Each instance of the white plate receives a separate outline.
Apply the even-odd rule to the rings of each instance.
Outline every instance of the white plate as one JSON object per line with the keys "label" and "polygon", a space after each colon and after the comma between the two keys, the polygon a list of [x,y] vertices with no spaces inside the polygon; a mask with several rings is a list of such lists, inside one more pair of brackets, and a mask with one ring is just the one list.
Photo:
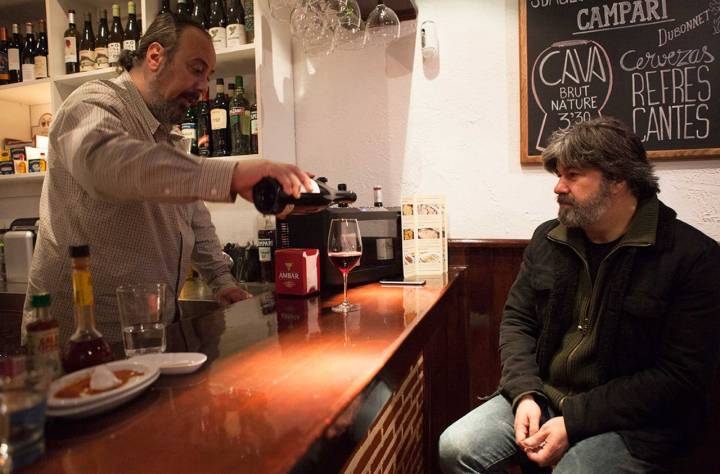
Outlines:
{"label": "white plate", "polygon": [[193,372],[199,368],[207,359],[206,354],[191,352],[185,352],[181,353],[166,353],[148,354],[132,357],[127,361],[136,361],[140,363],[154,366],[159,368],[162,374],[184,374]]}
{"label": "white plate", "polygon": [[76,407],[89,404],[92,404],[115,397],[122,393],[129,391],[144,383],[151,378],[156,379],[158,374],[158,368],[154,366],[134,361],[122,360],[105,364],[108,369],[113,370],[132,370],[143,374],[133,378],[123,385],[119,387],[99,393],[72,399],[57,398],[55,395],[58,391],[70,384],[89,376],[94,367],[92,367],[73,372],[54,381],[50,386],[48,393],[48,408],[56,409],[61,408]]}
{"label": "white plate", "polygon": [[153,368],[152,375],[139,384],[134,386],[129,390],[118,393],[113,397],[82,405],[73,407],[61,408],[56,408],[48,407],[46,413],[48,417],[81,418],[102,413],[118,406],[138,396],[158,378],[160,374],[156,368]]}

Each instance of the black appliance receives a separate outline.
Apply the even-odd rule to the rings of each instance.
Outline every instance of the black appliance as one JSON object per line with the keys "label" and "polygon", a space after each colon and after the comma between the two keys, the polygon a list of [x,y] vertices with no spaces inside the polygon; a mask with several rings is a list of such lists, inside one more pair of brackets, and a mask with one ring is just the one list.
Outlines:
{"label": "black appliance", "polygon": [[343,282],[341,274],[333,265],[327,256],[327,240],[331,220],[340,218],[357,219],[362,237],[363,253],[359,266],[349,273],[348,284],[353,285],[376,281],[384,278],[402,275],[402,249],[400,215],[400,208],[344,208],[339,207],[327,209],[318,213],[303,215],[290,215],[285,219],[277,219],[278,248],[312,248],[319,249],[321,262],[321,289],[330,286],[342,286]]}

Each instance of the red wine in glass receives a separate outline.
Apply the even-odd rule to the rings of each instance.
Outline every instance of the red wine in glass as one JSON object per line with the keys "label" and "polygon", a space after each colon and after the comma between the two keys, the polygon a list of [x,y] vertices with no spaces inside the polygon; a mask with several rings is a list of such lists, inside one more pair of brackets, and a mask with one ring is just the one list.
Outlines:
{"label": "red wine in glass", "polygon": [[362,253],[355,251],[348,252],[329,253],[328,256],[333,264],[340,272],[345,273],[349,273],[353,269],[359,264]]}
{"label": "red wine in glass", "polygon": [[333,311],[345,313],[359,309],[359,305],[353,305],[348,302],[347,289],[348,273],[359,264],[362,254],[362,241],[358,221],[355,219],[332,219],[328,236],[328,247],[327,245],[328,256],[333,264],[341,273],[343,277],[344,298],[342,303],[336,306],[332,307]]}

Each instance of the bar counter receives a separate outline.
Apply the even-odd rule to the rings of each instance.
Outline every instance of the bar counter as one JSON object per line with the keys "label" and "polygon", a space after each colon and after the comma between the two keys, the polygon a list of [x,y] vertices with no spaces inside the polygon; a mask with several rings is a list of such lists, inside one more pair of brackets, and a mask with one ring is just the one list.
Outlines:
{"label": "bar counter", "polygon": [[275,297],[271,291],[199,317],[184,319],[168,327],[168,351],[204,352],[209,359],[195,374],[162,376],[137,398],[105,414],[78,420],[50,419],[46,429],[47,456],[28,470],[42,473],[213,472],[281,473],[286,472],[361,472],[364,468],[392,466],[400,472],[433,471],[438,433],[468,408],[465,347],[466,324],[464,268],[453,268],[449,274],[422,287],[387,287],[374,283],[350,289],[350,301],[362,305],[359,311],[345,315],[332,312],[330,307],[342,301],[340,294],[304,299]]}

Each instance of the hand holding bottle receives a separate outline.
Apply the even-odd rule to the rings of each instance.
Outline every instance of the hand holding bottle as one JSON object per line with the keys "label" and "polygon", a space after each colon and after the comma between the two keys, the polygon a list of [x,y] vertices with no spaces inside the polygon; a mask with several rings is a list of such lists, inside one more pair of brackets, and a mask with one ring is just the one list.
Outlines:
{"label": "hand holding bottle", "polygon": [[299,197],[303,187],[306,189],[312,189],[313,185],[310,175],[303,171],[295,165],[279,163],[266,160],[259,159],[240,162],[236,164],[231,184],[231,191],[239,194],[245,199],[252,202],[252,187],[264,177],[271,177],[275,179],[282,185],[283,191],[287,194],[295,197]]}

